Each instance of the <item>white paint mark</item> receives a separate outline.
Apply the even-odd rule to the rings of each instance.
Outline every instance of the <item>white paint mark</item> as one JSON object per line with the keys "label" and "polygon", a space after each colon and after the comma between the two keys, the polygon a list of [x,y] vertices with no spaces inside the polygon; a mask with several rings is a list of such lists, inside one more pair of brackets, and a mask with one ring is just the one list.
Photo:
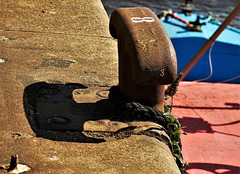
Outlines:
{"label": "white paint mark", "polygon": [[0,58],[0,63],[4,63],[5,61],[5,60]]}
{"label": "white paint mark", "polygon": [[51,156],[53,157],[48,157],[48,159],[52,161],[56,161],[60,159],[56,156]]}
{"label": "white paint mark", "polygon": [[4,36],[0,36],[0,41],[8,41],[10,39]]}
{"label": "white paint mark", "polygon": [[22,164],[18,164],[16,168],[15,169],[10,171],[9,173],[17,174],[25,172],[30,170],[31,169],[27,166]]}
{"label": "white paint mark", "polygon": [[125,170],[127,166],[128,168],[128,165],[127,163],[125,167],[123,167],[121,168]]}
{"label": "white paint mark", "polygon": [[132,16],[131,21],[135,23],[146,22],[153,22],[156,20],[152,17],[142,17],[144,18],[138,17],[133,17]]}

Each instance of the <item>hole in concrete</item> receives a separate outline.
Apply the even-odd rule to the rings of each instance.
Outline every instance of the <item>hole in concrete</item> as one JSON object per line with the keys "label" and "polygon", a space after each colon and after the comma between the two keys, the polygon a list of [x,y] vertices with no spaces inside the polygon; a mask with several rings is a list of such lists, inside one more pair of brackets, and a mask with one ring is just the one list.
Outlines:
{"label": "hole in concrete", "polygon": [[102,97],[98,95],[98,91],[107,90],[111,87],[88,87],[84,85],[80,84],[73,83],[63,84],[51,84],[43,82],[39,82],[25,87],[23,101],[24,99],[24,106],[25,112],[32,129],[38,136],[55,140],[70,141],[93,142],[88,137],[88,139],[81,133],[83,129],[83,125],[86,121],[90,120],[109,119],[113,114],[112,104],[109,100]]}

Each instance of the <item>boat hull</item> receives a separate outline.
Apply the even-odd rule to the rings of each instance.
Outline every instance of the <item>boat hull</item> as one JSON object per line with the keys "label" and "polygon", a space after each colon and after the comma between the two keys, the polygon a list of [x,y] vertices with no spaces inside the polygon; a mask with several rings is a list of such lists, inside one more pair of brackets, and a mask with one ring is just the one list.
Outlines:
{"label": "boat hull", "polygon": [[[190,71],[183,80],[188,81],[198,81],[215,82],[240,83],[240,30],[228,26],[217,39],[212,47],[210,47],[207,51]],[[178,73],[182,70],[217,29],[221,24],[221,23],[213,21],[211,22],[207,22],[206,25],[201,26],[202,32],[192,31],[188,30],[185,24],[175,19],[169,17],[168,19],[162,21],[165,28],[168,33],[176,52],[178,64]],[[187,21],[192,21],[196,20],[197,15],[187,16],[181,14],[177,15]],[[205,18],[202,15],[201,18]]]}

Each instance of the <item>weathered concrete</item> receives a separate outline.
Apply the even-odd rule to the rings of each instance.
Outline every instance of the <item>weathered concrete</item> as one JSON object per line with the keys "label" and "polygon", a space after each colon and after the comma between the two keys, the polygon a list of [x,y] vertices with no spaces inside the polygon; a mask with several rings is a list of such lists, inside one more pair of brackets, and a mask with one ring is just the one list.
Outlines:
{"label": "weathered concrete", "polygon": [[[128,138],[115,141],[96,143],[82,143],[91,141],[78,132],[50,130],[42,129],[33,116],[37,115],[33,98],[41,104],[43,100],[49,101],[44,107],[51,107],[58,103],[60,99],[48,98],[54,86],[70,83],[91,87],[90,92],[79,89],[67,98],[60,98],[64,101],[55,109],[60,110],[62,105],[71,111],[78,101],[84,106],[96,107],[95,102],[105,98],[97,97],[95,92],[107,88],[109,84],[114,85],[118,83],[117,52],[117,43],[110,35],[108,31],[108,18],[100,0],[56,1],[47,1],[43,0],[31,2],[25,0],[9,1],[5,0],[0,2],[0,52],[0,133],[0,165],[9,163],[12,154],[18,154],[20,163],[25,164],[32,169],[27,173],[143,173],[178,173],[177,167],[166,145],[154,138],[141,135],[134,135]],[[47,92],[43,92],[41,96],[35,96],[38,91],[28,91],[29,87],[42,81],[52,83]],[[33,100],[28,101],[30,94]],[[1,174],[7,171],[0,170]],[[68,103],[73,96],[72,102]]]}

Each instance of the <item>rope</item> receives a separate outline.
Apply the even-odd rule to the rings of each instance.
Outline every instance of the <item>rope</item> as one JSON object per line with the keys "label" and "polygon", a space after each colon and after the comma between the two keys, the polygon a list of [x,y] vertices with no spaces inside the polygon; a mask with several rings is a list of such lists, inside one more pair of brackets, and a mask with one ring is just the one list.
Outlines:
{"label": "rope", "polygon": [[214,42],[211,47],[209,51],[209,61],[210,73],[208,77],[201,79],[193,81],[194,82],[198,82],[205,81],[211,78],[212,74],[213,74],[213,70],[211,54],[213,47],[215,43],[216,42]]}
{"label": "rope", "polygon": [[[169,129],[176,129],[174,128],[170,127],[168,123],[171,122],[170,117],[165,116],[163,112],[153,107],[147,106],[145,106],[137,102],[133,101],[131,101],[122,95],[120,91],[119,86],[114,86],[110,88],[109,99],[113,104],[119,107],[123,110],[125,115],[123,117],[119,118],[118,117],[119,121],[125,121],[129,122],[136,121],[150,121],[155,122],[164,127],[165,131],[168,135],[173,143],[173,146],[177,146],[179,148],[177,148],[172,152],[176,162],[182,174],[183,172],[183,165],[182,158],[183,160],[182,153],[181,154],[182,147],[181,140],[179,136],[173,140],[173,135],[169,133]],[[176,93],[177,89],[177,87],[182,76],[182,74],[174,81],[176,82],[169,86],[171,86],[169,90],[170,94],[174,94],[172,96]],[[177,124],[172,126],[178,126],[180,125],[177,119],[175,120]],[[168,111],[166,104],[164,107],[164,112]]]}
{"label": "rope", "polygon": [[184,73],[180,72],[175,81],[169,86],[165,92],[165,96],[169,96],[173,97],[176,93],[178,91],[178,87],[180,82],[183,75],[183,74]]}
{"label": "rope", "polygon": [[236,79],[240,77],[240,75],[239,75],[235,77],[233,77],[233,78],[222,81],[218,82],[219,83],[225,83]]}

